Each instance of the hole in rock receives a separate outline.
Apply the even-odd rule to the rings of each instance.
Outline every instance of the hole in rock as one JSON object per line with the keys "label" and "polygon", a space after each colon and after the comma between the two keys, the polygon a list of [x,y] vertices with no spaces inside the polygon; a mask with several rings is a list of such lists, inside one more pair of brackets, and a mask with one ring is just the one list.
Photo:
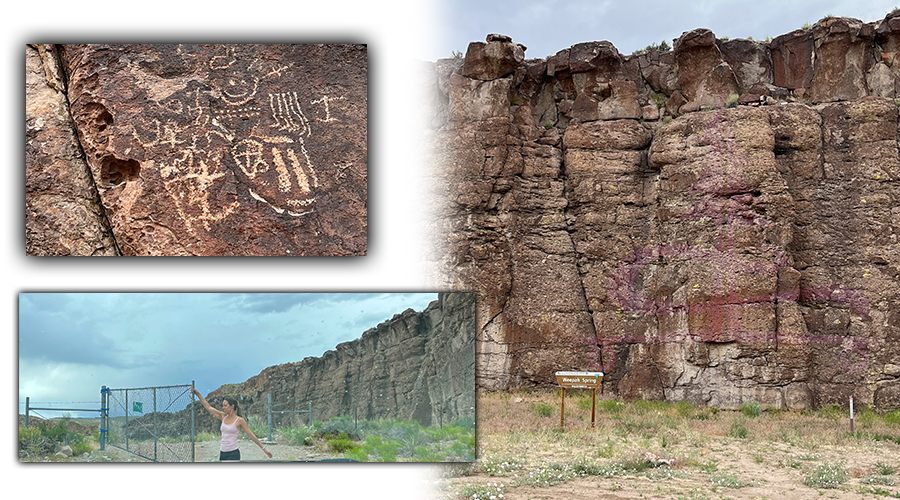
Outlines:
{"label": "hole in rock", "polygon": [[135,180],[140,176],[140,163],[135,160],[121,160],[112,156],[106,156],[101,161],[101,181],[104,186],[110,187],[130,181]]}

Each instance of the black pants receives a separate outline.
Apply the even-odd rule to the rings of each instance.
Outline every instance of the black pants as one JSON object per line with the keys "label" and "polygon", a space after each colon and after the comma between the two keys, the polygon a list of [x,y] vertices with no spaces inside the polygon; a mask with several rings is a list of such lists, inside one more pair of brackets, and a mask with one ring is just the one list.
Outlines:
{"label": "black pants", "polygon": [[219,460],[222,461],[240,461],[240,452],[239,448],[234,450],[225,452],[226,451],[220,451],[220,455]]}

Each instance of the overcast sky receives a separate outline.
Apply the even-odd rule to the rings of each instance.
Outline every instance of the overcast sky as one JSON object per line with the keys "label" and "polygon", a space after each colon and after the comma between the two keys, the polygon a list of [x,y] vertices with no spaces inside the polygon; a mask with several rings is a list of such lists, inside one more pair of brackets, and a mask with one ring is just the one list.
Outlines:
{"label": "overcast sky", "polygon": [[608,40],[613,43],[621,53],[627,55],[648,45],[666,40],[669,45],[684,32],[697,28],[710,28],[718,37],[763,39],[789,33],[807,23],[811,24],[828,15],[855,17],[867,22],[881,19],[900,3],[896,0],[845,0],[825,1],[803,0],[707,0],[684,2],[668,0],[613,1],[517,0],[486,1],[482,0],[457,0],[438,4],[438,41],[429,60],[450,56],[455,51],[465,52],[469,42],[483,41],[488,33],[498,33],[510,36],[527,47],[526,58],[544,58],[580,42]]}
{"label": "overcast sky", "polygon": [[[34,407],[39,402],[78,402],[99,401],[100,387],[125,388],[189,384],[193,380],[204,395],[224,384],[243,382],[269,366],[298,361],[309,356],[319,356],[339,343],[359,338],[363,332],[409,308],[420,312],[438,297],[436,293],[213,293],[82,293],[68,294],[46,293],[24,293],[19,296],[19,392],[20,412],[24,412],[25,397],[30,397]],[[41,412],[48,417],[62,416],[54,412]],[[80,408],[92,405],[59,405]]]}

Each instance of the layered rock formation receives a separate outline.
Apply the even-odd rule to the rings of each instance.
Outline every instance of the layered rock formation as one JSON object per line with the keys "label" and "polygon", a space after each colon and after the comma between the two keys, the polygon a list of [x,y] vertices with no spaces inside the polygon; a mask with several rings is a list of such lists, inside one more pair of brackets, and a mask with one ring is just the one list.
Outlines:
{"label": "layered rock formation", "polygon": [[27,47],[26,129],[26,245],[28,255],[365,255],[367,242],[367,54],[363,45],[171,45],[69,45]]}
{"label": "layered rock formation", "polygon": [[471,46],[464,60],[444,60],[435,65],[435,147],[439,164],[435,181],[437,285],[475,291],[478,296],[478,385],[487,389],[554,385],[556,370],[604,370],[604,389],[621,397],[681,400],[732,408],[751,400],[772,408],[803,408],[855,400],[879,408],[900,408],[900,172],[896,58],[900,37],[900,11],[875,24],[835,17],[764,43],[745,40],[722,41],[704,28],[685,33],[666,54],[653,51],[623,57],[608,41],[578,44],[544,60],[526,60],[519,45],[497,34]]}
{"label": "layered rock formation", "polygon": [[[272,394],[274,410],[306,410],[311,402],[314,421],[323,421],[335,416],[348,415],[361,419],[400,418],[417,420],[424,426],[446,424],[463,417],[475,417],[475,295],[470,293],[443,293],[421,313],[409,309],[363,333],[360,339],[340,344],[320,357],[270,367],[243,383],[223,386],[210,393],[206,399],[218,408],[224,396],[238,396],[244,415],[267,415],[267,394]],[[273,424],[306,424],[308,416],[304,414],[273,414]],[[217,422],[198,404],[198,429],[213,429]]]}

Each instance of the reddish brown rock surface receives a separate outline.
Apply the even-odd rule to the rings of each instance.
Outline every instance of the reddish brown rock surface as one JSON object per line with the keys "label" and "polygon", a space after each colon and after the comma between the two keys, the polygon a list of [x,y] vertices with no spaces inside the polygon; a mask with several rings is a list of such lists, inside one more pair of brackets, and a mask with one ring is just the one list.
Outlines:
{"label": "reddish brown rock surface", "polygon": [[25,176],[26,202],[26,254],[31,255],[116,255],[118,252],[77,138],[64,93],[64,79],[53,45],[26,46],[25,89],[26,93]]}
{"label": "reddish brown rock surface", "polygon": [[[675,45],[674,57],[651,52],[622,57],[606,42],[579,44],[543,61],[529,60],[501,80],[473,80],[445,63],[434,80],[450,84],[434,88],[450,111],[434,134],[439,172],[435,180],[436,284],[477,292],[478,298],[478,386],[491,389],[555,385],[555,370],[598,370],[606,372],[605,389],[623,398],[658,398],[732,407],[755,400],[770,408],[803,408],[846,401],[852,395],[861,403],[884,409],[900,407],[900,175],[897,104],[866,85],[867,54],[883,50],[877,43],[889,44],[891,30],[844,19],[829,19],[768,44],[748,41],[718,43],[708,30],[695,30]],[[613,102],[622,110],[631,102],[658,110],[659,121],[641,121],[648,113],[625,116],[595,112],[594,103]]]}
{"label": "reddish brown rock surface", "polygon": [[107,221],[123,255],[365,255],[367,244],[367,47],[358,45],[169,45],[65,45],[57,47],[66,77],[69,110]]}

